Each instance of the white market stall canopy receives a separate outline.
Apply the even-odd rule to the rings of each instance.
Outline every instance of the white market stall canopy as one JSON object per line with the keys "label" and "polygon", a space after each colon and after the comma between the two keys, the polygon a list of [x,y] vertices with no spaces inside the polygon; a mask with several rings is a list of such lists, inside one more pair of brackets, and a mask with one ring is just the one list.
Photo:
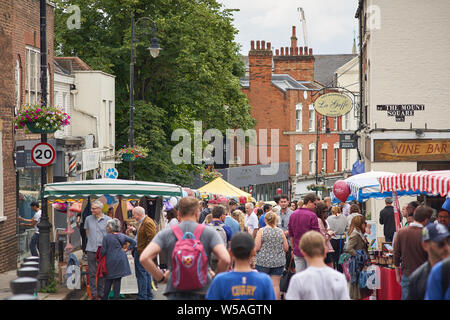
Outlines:
{"label": "white market stall canopy", "polygon": [[97,179],[95,180],[89,180],[54,183],[45,185],[43,193],[45,198],[54,199],[83,198],[82,197],[107,195],[114,196],[122,196],[128,198],[136,197],[139,198],[144,196],[153,197],[161,196],[166,197],[175,196],[182,197],[182,188],[178,185],[155,182],[140,181],[132,180],[110,179]]}

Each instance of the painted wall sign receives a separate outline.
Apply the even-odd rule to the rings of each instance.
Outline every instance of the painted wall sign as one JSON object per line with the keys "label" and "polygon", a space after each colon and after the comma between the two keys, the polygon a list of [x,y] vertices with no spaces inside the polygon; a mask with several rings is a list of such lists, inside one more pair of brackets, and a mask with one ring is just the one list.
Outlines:
{"label": "painted wall sign", "polygon": [[404,122],[406,116],[414,116],[414,112],[417,111],[424,111],[426,107],[422,104],[404,104],[402,105],[377,105],[377,111],[387,111],[387,115],[395,117],[397,123],[398,122]]}
{"label": "painted wall sign", "polygon": [[352,108],[353,104],[352,99],[348,96],[344,94],[340,93],[327,93],[317,98],[314,103],[314,107],[317,112],[324,116],[333,117],[342,116],[348,113]]}
{"label": "painted wall sign", "polygon": [[374,161],[412,161],[414,162],[419,161],[450,161],[450,140],[445,140],[374,140]]}

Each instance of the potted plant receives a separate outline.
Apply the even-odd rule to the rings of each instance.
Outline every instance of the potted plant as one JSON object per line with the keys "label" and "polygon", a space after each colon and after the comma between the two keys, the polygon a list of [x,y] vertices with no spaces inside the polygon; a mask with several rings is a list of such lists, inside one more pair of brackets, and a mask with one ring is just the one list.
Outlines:
{"label": "potted plant", "polygon": [[144,147],[138,146],[128,146],[124,145],[118,152],[117,155],[124,161],[134,161],[139,159],[146,158],[148,155],[148,149]]}
{"label": "potted plant", "polygon": [[69,125],[70,116],[60,108],[37,105],[29,105],[27,104],[17,115],[14,121],[15,129],[21,129],[26,128],[26,131],[30,133],[53,133],[65,126]]}

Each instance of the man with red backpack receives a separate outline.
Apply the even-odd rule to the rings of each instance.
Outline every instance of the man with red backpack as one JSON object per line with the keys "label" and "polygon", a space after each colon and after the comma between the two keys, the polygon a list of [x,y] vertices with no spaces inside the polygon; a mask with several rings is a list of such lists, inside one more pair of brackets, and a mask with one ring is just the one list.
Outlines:
{"label": "man with red backpack", "polygon": [[[208,269],[212,252],[218,260],[215,274],[226,271],[230,263],[230,256],[218,232],[211,227],[198,223],[200,212],[199,201],[193,197],[187,197],[180,200],[179,205],[180,224],[161,231],[155,236],[150,244],[145,248],[140,257],[140,262],[158,283],[167,283],[165,294],[168,300],[195,300],[204,299],[211,281],[211,274]],[[166,251],[172,259],[170,261],[169,271],[165,273],[157,267],[153,260],[161,251]]]}

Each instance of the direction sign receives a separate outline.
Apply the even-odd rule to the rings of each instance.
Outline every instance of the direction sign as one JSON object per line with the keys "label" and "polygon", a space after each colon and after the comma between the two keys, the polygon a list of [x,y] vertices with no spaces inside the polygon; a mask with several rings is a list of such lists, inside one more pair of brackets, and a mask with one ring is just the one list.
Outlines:
{"label": "direction sign", "polygon": [[55,149],[49,144],[47,143],[42,142],[37,144],[32,148],[31,153],[31,157],[33,162],[37,165],[43,167],[47,166],[53,163],[54,160],[56,155]]}

